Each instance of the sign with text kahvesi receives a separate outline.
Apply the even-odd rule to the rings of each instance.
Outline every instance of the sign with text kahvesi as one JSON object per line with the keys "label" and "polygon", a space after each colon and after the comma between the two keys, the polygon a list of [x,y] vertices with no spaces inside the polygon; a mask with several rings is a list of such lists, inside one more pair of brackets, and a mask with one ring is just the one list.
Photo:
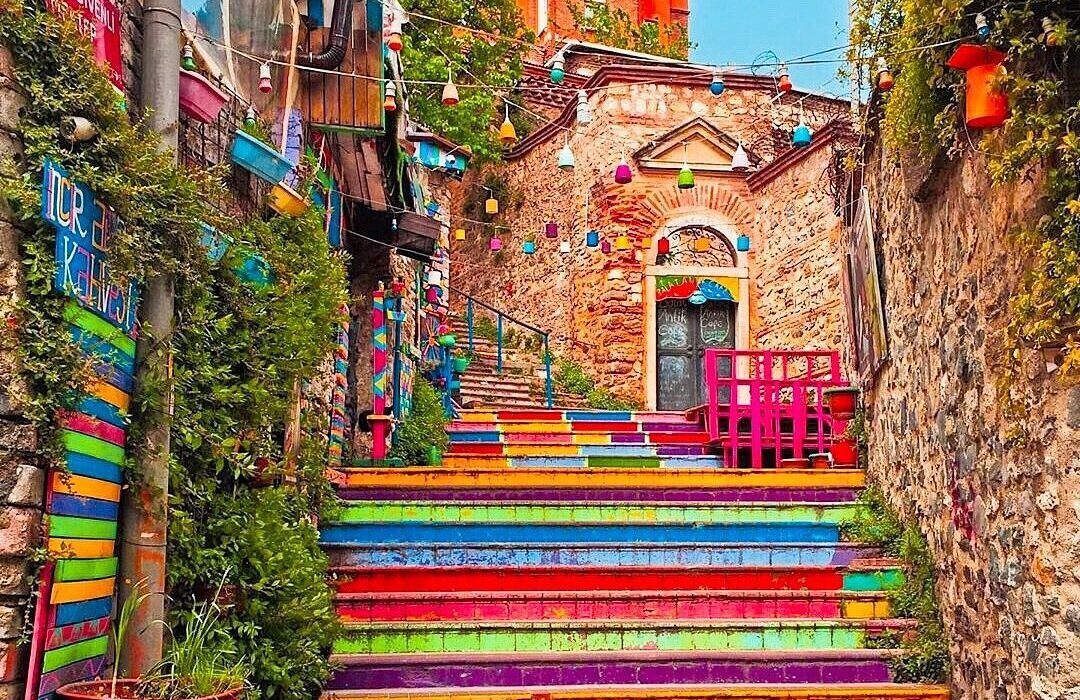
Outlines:
{"label": "sign with text kahvesi", "polygon": [[114,0],[45,0],[50,13],[60,16],[72,15],[79,29],[92,43],[97,61],[107,73],[114,86],[123,91],[123,73],[121,31],[122,14]]}

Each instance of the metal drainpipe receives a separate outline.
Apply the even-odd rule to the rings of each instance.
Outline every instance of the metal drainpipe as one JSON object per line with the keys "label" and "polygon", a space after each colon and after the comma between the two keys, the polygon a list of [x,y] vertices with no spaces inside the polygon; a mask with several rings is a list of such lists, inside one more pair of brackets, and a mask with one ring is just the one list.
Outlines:
{"label": "metal drainpipe", "polygon": [[[134,447],[134,457],[143,482],[137,488],[126,490],[122,506],[122,540],[120,548],[120,605],[131,594],[133,585],[143,580],[150,595],[135,612],[129,632],[130,636],[118,660],[122,677],[140,676],[149,671],[162,655],[165,608],[166,553],[171,417],[171,390],[167,388],[158,407],[147,409],[144,415],[145,441]],[[180,0],[146,0],[143,11],[142,76],[142,107],[149,112],[148,128],[160,136],[159,149],[171,152],[175,161],[178,141],[180,45]],[[142,330],[138,341],[136,388],[150,384],[166,387],[170,364],[174,306],[174,278],[170,275],[158,275],[147,280],[139,313]]]}
{"label": "metal drainpipe", "polygon": [[337,69],[345,58],[345,48],[351,26],[353,0],[335,0],[330,29],[330,36],[323,50],[319,53],[310,52],[297,54],[297,65],[327,70]]}

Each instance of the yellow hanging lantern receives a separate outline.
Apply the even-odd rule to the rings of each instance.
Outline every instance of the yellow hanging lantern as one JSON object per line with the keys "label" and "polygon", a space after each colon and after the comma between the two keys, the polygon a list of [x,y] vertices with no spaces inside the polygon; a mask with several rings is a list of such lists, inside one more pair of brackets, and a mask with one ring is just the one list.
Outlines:
{"label": "yellow hanging lantern", "polygon": [[507,104],[505,108],[505,116],[504,121],[501,125],[499,131],[499,138],[504,147],[511,147],[517,140],[517,136],[515,127],[509,119],[509,105]]}
{"label": "yellow hanging lantern", "polygon": [[695,239],[694,248],[696,252],[708,252],[711,247],[711,242],[709,238],[702,236]]}
{"label": "yellow hanging lantern", "polygon": [[462,241],[466,240],[466,232],[464,228],[460,228],[455,230],[454,235],[454,239],[457,241]]}
{"label": "yellow hanging lantern", "polygon": [[616,251],[625,251],[630,249],[631,245],[629,239],[624,233],[616,237],[615,245]]}
{"label": "yellow hanging lantern", "polygon": [[499,210],[499,205],[498,200],[491,196],[489,196],[485,202],[485,212],[490,215],[497,214]]}

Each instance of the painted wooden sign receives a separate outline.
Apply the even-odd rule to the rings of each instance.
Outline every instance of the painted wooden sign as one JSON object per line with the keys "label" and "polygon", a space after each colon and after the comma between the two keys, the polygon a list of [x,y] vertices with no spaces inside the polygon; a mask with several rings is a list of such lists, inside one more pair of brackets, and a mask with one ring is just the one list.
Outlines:
{"label": "painted wooden sign", "polygon": [[134,334],[138,293],[134,281],[121,286],[114,283],[110,277],[107,262],[110,239],[120,222],[112,209],[99,201],[93,191],[71,178],[63,168],[51,160],[45,160],[43,171],[41,216],[57,230],[56,249],[57,265],[53,284],[58,291],[76,298],[86,307],[130,335]]}
{"label": "painted wooden sign", "polygon": [[739,279],[724,277],[664,276],[659,276],[656,281],[656,301],[661,301],[669,299],[694,299],[699,298],[703,301],[738,301]]}
{"label": "painted wooden sign", "polygon": [[122,33],[122,14],[116,3],[111,0],[46,0],[46,4],[50,12],[59,16],[73,15],[80,32],[88,38],[93,45],[97,62],[106,72],[110,80],[117,89],[123,92]]}

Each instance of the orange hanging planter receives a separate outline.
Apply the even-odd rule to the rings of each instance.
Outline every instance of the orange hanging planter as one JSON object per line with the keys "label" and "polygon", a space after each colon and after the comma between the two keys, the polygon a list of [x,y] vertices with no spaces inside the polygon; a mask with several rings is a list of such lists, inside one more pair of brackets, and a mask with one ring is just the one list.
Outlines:
{"label": "orange hanging planter", "polygon": [[999,82],[1004,70],[1002,64],[1006,58],[1005,54],[995,49],[975,44],[961,44],[945,64],[952,69],[966,71],[966,96],[965,111],[966,123],[970,128],[981,129],[1000,127],[1008,116],[1008,97],[1000,88]]}

